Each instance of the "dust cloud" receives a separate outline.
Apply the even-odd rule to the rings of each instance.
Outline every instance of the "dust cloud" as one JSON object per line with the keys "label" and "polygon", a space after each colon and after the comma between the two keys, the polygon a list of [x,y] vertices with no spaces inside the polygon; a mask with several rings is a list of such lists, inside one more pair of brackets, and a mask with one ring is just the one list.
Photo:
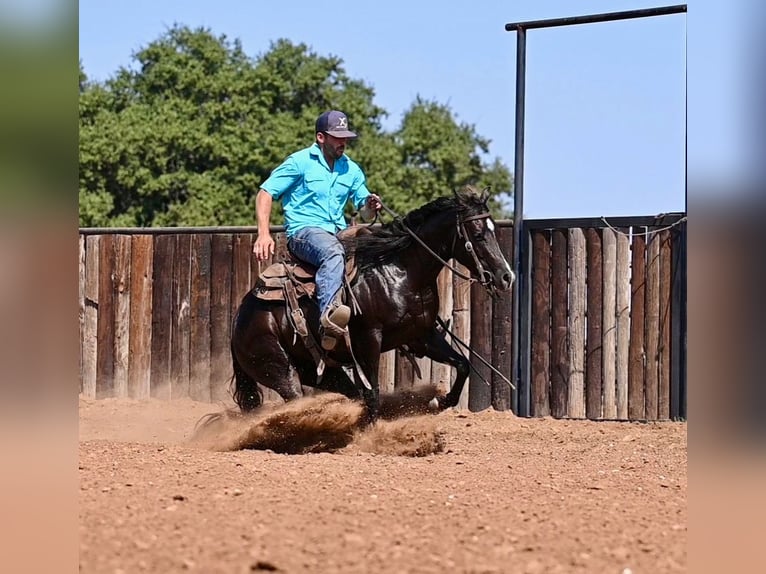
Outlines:
{"label": "dust cloud", "polygon": [[230,451],[247,449],[266,450],[287,454],[302,454],[324,452],[370,453],[403,456],[425,456],[443,451],[444,439],[436,417],[423,415],[434,412],[428,403],[438,394],[435,386],[423,386],[381,396],[379,421],[373,425],[364,425],[365,410],[362,403],[334,393],[320,394],[277,405],[266,405],[253,414],[243,414],[233,409],[207,415],[200,420],[189,443],[197,447],[217,451]]}

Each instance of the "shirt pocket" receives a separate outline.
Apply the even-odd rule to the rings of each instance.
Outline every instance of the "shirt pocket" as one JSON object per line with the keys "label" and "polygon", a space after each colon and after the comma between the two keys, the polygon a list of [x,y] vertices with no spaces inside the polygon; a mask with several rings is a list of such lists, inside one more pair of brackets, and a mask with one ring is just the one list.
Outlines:
{"label": "shirt pocket", "polygon": [[304,200],[309,200],[318,204],[322,204],[326,203],[328,198],[329,184],[326,178],[319,174],[310,174],[310,173],[305,176],[303,190]]}
{"label": "shirt pocket", "polygon": [[334,187],[334,194],[339,202],[344,205],[350,199],[354,182],[354,178],[344,174],[339,176],[336,180]]}

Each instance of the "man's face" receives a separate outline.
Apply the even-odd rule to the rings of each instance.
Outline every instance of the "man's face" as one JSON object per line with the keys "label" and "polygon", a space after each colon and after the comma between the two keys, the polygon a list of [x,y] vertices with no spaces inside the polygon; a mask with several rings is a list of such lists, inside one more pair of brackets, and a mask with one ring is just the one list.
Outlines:
{"label": "man's face", "polygon": [[319,132],[317,135],[317,140],[321,149],[325,155],[333,159],[337,159],[343,156],[348,138],[337,138],[325,132]]}

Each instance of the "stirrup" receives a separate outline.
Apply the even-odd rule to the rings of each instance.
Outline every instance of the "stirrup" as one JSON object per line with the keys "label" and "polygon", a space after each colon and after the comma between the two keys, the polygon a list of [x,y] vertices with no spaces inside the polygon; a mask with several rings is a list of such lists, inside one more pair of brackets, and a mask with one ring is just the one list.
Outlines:
{"label": "stirrup", "polygon": [[347,325],[350,319],[351,311],[348,306],[341,304],[337,306],[333,305],[321,316],[320,321],[321,328],[320,331],[322,348],[328,351],[335,348],[338,339],[343,337],[347,332]]}

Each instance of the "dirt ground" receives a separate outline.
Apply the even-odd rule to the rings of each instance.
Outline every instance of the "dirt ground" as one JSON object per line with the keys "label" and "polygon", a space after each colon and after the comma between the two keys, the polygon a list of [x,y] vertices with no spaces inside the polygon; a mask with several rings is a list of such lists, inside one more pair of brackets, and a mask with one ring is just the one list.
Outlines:
{"label": "dirt ground", "polygon": [[[328,396],[305,399],[283,411],[281,406],[257,419],[219,419],[193,438],[195,423],[205,414],[221,410],[219,406],[188,401],[79,400],[80,444],[80,571],[114,573],[152,572],[421,573],[636,573],[686,572],[687,566],[687,443],[685,423],[642,424],[517,418],[510,413],[453,411],[383,421],[364,433],[353,429],[361,410],[353,403]],[[310,454],[279,454],[291,449]]]}

